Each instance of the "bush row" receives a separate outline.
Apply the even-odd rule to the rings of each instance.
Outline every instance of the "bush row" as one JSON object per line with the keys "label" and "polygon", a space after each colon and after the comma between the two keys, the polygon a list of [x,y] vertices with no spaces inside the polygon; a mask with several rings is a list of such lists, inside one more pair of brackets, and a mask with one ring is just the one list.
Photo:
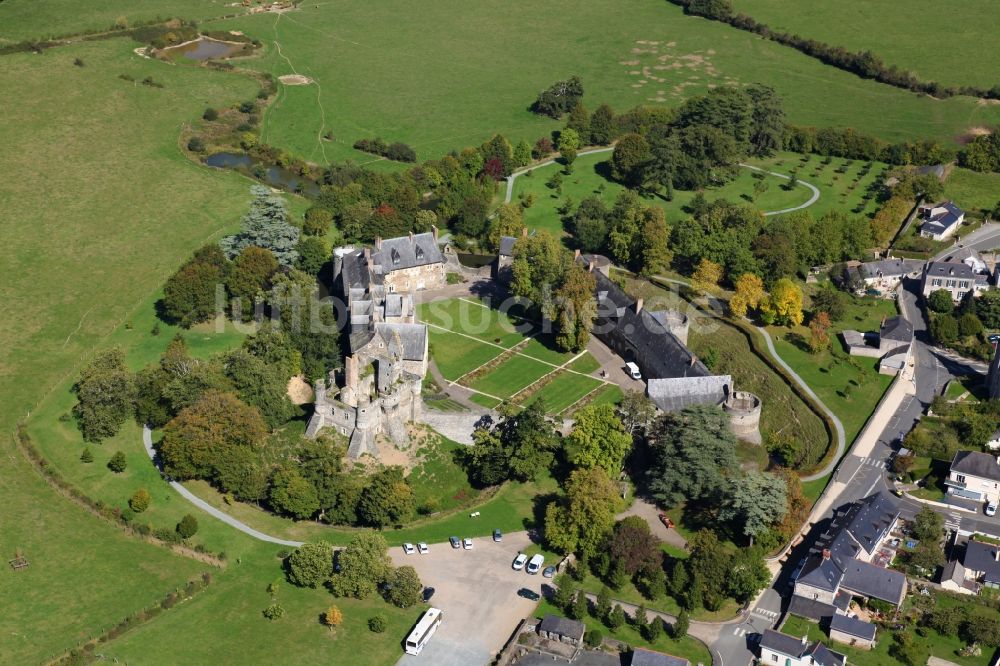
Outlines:
{"label": "bush row", "polygon": [[397,142],[388,145],[383,139],[377,137],[373,139],[360,139],[354,143],[353,147],[358,150],[365,152],[382,156],[390,160],[401,162],[414,163],[418,160],[414,149],[405,143]]}

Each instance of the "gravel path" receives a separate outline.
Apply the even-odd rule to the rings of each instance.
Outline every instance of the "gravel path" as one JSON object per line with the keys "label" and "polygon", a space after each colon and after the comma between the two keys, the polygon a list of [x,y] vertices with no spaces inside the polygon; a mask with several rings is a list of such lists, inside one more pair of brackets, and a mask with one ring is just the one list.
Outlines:
{"label": "gravel path", "polygon": [[[183,497],[203,511],[244,533],[258,540],[291,547],[299,547],[304,542],[286,540],[271,536],[258,531],[212,506],[192,493],[178,482],[167,479],[169,484]],[[147,453],[155,465],[156,454],[153,448],[152,433],[148,426],[143,426],[143,443]]]}

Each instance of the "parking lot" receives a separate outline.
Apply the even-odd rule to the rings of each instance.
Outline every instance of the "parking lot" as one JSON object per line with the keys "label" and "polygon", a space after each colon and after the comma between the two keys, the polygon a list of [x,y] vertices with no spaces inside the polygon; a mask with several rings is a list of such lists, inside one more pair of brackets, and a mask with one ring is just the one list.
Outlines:
{"label": "parking lot", "polygon": [[[398,665],[468,666],[488,663],[502,647],[522,619],[533,612],[536,602],[517,596],[517,591],[523,587],[540,594],[543,582],[551,582],[540,575],[527,575],[524,570],[514,571],[511,565],[517,553],[528,547],[530,542],[525,531],[503,535],[502,543],[495,543],[488,537],[474,539],[472,550],[453,549],[448,542],[430,544],[429,553],[406,555],[400,547],[390,551],[395,566],[409,565],[415,567],[424,586],[436,588],[430,604],[443,611],[443,621],[434,636],[419,656],[403,655]],[[546,561],[545,566],[556,563]]]}

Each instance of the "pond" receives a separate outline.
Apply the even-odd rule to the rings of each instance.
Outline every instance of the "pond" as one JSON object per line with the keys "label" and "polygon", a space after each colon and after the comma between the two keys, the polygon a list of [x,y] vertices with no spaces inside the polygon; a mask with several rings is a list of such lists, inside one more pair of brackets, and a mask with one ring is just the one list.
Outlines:
{"label": "pond", "polygon": [[211,167],[246,171],[261,180],[272,186],[295,192],[301,192],[311,197],[319,196],[320,188],[317,183],[290,170],[276,165],[266,166],[245,153],[221,152],[208,156],[205,160],[205,164]]}
{"label": "pond", "polygon": [[480,268],[490,264],[496,259],[495,255],[486,255],[466,253],[458,253],[457,258],[462,265],[469,268]]}
{"label": "pond", "polygon": [[190,60],[203,61],[214,59],[228,58],[244,50],[246,44],[242,43],[227,42],[203,37],[179,46],[163,49],[162,54],[173,57],[180,56]]}

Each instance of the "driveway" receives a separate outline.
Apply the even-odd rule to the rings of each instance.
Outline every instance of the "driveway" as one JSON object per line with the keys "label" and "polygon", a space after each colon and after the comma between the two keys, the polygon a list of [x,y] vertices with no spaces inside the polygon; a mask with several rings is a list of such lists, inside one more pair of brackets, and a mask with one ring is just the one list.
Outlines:
{"label": "driveway", "polygon": [[397,665],[464,666],[489,663],[502,648],[521,620],[534,612],[536,603],[517,596],[518,589],[526,587],[540,594],[543,582],[551,582],[540,575],[528,575],[523,571],[514,571],[510,565],[517,554],[531,544],[526,532],[504,534],[502,543],[495,543],[489,538],[475,538],[473,550],[452,549],[449,543],[431,544],[427,555],[405,555],[398,546],[389,550],[395,566],[410,565],[416,569],[424,585],[436,589],[430,605],[443,610],[443,620],[438,630],[419,656],[403,655]]}
{"label": "driveway", "polygon": [[643,519],[649,524],[652,534],[662,541],[678,548],[687,550],[687,542],[676,530],[665,527],[659,519],[659,512],[654,504],[644,499],[636,498],[628,509],[616,516],[616,520],[621,520],[628,516],[637,516]]}

